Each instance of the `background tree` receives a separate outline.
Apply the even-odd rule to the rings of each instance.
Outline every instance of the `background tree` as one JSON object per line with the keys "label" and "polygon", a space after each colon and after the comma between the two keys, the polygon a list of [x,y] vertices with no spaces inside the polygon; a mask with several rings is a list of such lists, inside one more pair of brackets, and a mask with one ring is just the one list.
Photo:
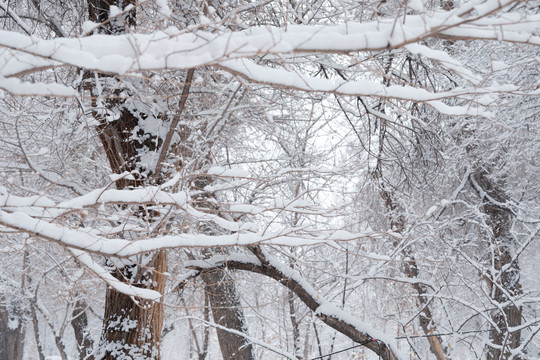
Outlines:
{"label": "background tree", "polygon": [[[534,3],[489,1],[457,3],[387,1],[373,4],[350,2],[153,2],[0,2],[4,30],[0,34],[0,82],[4,187],[0,193],[2,242],[19,270],[6,272],[3,298],[21,307],[18,324],[32,324],[38,356],[78,354],[79,358],[159,357],[163,321],[168,329],[183,323],[201,358],[218,352],[208,326],[216,329],[223,358],[234,358],[241,349],[246,356],[308,358],[357,344],[353,351],[393,360],[411,352],[419,357],[527,358],[536,356],[538,285],[531,275],[538,235],[538,130],[535,126],[538,24]],[[254,282],[265,284],[266,291],[254,295]],[[492,60],[513,53],[507,62]],[[44,291],[53,282],[56,294]],[[10,301],[15,292],[22,301]]]}

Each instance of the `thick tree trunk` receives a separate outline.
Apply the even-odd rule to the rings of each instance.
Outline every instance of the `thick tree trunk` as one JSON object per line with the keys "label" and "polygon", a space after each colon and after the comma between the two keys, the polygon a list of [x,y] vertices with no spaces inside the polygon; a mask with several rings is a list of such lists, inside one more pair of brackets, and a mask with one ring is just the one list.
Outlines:
{"label": "thick tree trunk", "polygon": [[[510,234],[514,215],[508,204],[507,197],[502,187],[491,179],[489,172],[484,169],[478,169],[472,177],[472,184],[479,193],[483,201],[482,212],[488,216],[487,224],[491,227],[490,248],[491,256],[489,268],[493,270],[486,278],[490,291],[491,299],[496,308],[492,313],[492,320],[498,327],[491,332],[492,346],[488,347],[487,360],[497,360],[508,359],[512,357],[511,350],[519,347],[521,340],[522,308],[514,303],[514,298],[522,294],[522,289],[520,281],[520,269],[517,259],[513,259],[512,255],[518,245],[516,239]],[[519,355],[514,355],[513,359],[521,359]]]}
{"label": "thick tree trunk", "polygon": [[[139,126],[144,114],[137,116],[128,109],[124,100],[117,96],[121,90],[115,77],[101,75],[96,79],[101,83],[99,88],[94,84],[88,86],[92,94],[94,111],[94,116],[101,124],[96,128],[113,172],[119,174],[125,171],[148,175],[149,171],[141,161],[141,157],[148,152],[157,151],[163,140],[158,138],[154,134],[146,133]],[[105,312],[101,338],[96,357],[101,360],[127,359],[150,359],[157,360],[161,357],[159,348],[163,323],[163,305],[130,297],[108,287],[106,294]],[[165,287],[166,277],[162,274],[167,271],[167,255],[163,250],[151,256],[143,265],[125,265],[118,268],[111,274],[122,281],[128,281],[135,286],[155,290],[162,293]],[[135,9],[109,21],[110,6],[116,6],[122,9],[129,5],[135,5],[135,0],[88,0],[89,19],[102,25],[97,32],[109,34],[123,34],[127,27],[135,25]],[[133,179],[122,178],[115,182],[118,189],[132,188],[146,184],[151,176],[141,177]],[[134,210],[136,216],[145,216],[150,222],[153,214],[147,214],[142,207]],[[92,77],[86,77],[92,84]]]}
{"label": "thick tree trunk", "polygon": [[[243,333],[247,335],[247,326],[244,314],[234,281],[226,271],[222,269],[216,269],[213,271],[206,272],[200,276],[205,283],[205,290],[207,294],[212,311],[214,322],[222,326],[235,331],[235,333],[220,329],[216,329],[221,352],[222,356],[224,360],[254,360],[253,348],[251,344],[245,336],[238,335],[238,333]],[[210,209],[217,212],[220,209],[209,199],[214,199],[214,194],[202,191],[208,186],[213,179],[206,177],[198,177],[193,184],[194,189],[200,191],[194,200],[198,203],[201,210],[206,210]],[[200,231],[205,234],[214,235],[221,231],[211,224],[201,224]],[[207,249],[202,252],[204,256],[209,257],[217,253],[221,254],[227,253],[228,249]]]}
{"label": "thick tree trunk", "polygon": [[13,309],[9,309],[3,306],[0,306],[0,360],[22,360],[24,351],[25,327],[22,314],[17,308]]}
{"label": "thick tree trunk", "polygon": [[[105,312],[101,342],[100,342],[98,359],[108,360],[127,359],[160,359],[160,342],[163,325],[163,304],[141,300],[135,301],[131,297],[108,288],[106,295]],[[165,251],[160,251],[153,259],[152,263],[147,264],[148,269],[135,265],[117,270],[112,274],[118,278],[135,278],[132,284],[138,287],[148,288],[163,293],[165,287],[166,277],[162,274],[167,271],[167,256]],[[151,284],[150,286],[143,284]]]}
{"label": "thick tree trunk", "polygon": [[[131,298],[112,289],[107,289],[105,312],[99,359],[123,359],[124,355],[130,360],[134,355],[149,359],[159,359],[159,345],[163,320],[163,305],[141,301],[137,305]],[[111,85],[110,90],[112,97],[101,100],[107,110],[119,118],[113,121],[107,120],[106,116],[95,111],[94,115],[100,123],[97,129],[112,170],[116,173],[130,172],[147,173],[149,169],[140,167],[141,151],[161,151],[160,160],[163,154],[161,147],[168,147],[170,139],[164,141],[151,134],[142,133],[138,118],[124,106],[122,100],[118,100],[113,96],[121,90]],[[204,277],[215,322],[230,329],[242,332],[246,331],[245,320],[234,283],[229,279],[223,280],[223,271],[219,270]],[[108,11],[111,5],[122,7],[132,4],[135,0],[89,0],[89,16],[92,21],[103,24],[101,32],[112,34],[121,34],[125,27],[135,25],[135,15],[130,11],[125,17],[109,21]],[[165,277],[159,275],[167,270],[166,252],[160,252],[154,258],[149,270],[133,265],[118,269],[112,274],[120,280],[132,279],[135,274],[142,274],[143,280],[131,283],[140,286],[147,283],[155,284],[152,289],[162,292],[165,285]],[[230,359],[250,360],[254,358],[251,346],[244,337],[218,329],[218,336],[223,358]],[[193,71],[189,71],[179,106],[178,115],[171,121],[174,127],[185,104]],[[144,179],[129,180],[125,178],[116,181],[117,188],[121,189],[145,185]],[[192,129],[180,128],[179,132],[183,141],[187,141]],[[180,149],[186,159],[194,156],[185,144],[181,144]],[[204,186],[209,179],[201,178],[195,181],[195,187]],[[98,80],[115,82],[114,78],[102,76]],[[155,179],[159,183],[159,174],[153,174]],[[139,140],[134,139],[133,134],[138,135]],[[158,160],[157,173],[161,165]],[[95,93],[96,98],[102,94]],[[96,110],[98,104],[94,101]]]}

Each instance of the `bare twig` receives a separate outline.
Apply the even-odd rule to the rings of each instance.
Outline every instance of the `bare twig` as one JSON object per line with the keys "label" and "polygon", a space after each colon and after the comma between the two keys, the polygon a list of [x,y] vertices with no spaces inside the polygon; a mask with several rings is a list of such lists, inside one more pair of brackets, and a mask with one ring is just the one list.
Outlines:
{"label": "bare twig", "polygon": [[161,151],[157,162],[154,174],[154,179],[158,179],[160,175],[162,167],[170,145],[174,132],[182,114],[188,97],[195,69],[189,69],[187,73],[186,78],[182,92],[177,111],[172,121],[168,132],[164,141],[162,145]]}

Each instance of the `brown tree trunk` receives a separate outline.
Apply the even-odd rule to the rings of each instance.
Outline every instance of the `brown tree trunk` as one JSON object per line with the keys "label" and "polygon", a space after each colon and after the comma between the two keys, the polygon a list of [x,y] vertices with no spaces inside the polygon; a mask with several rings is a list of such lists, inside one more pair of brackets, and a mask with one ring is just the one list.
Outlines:
{"label": "brown tree trunk", "polygon": [[[493,271],[485,277],[490,290],[491,300],[497,309],[493,310],[491,318],[497,327],[491,333],[491,339],[493,346],[488,347],[487,360],[497,360],[508,359],[512,356],[511,350],[517,348],[521,343],[521,333],[520,326],[522,322],[522,308],[516,305],[513,298],[522,294],[522,289],[520,281],[520,269],[517,259],[513,259],[512,255],[518,245],[516,240],[511,233],[512,221],[514,216],[512,211],[509,207],[506,195],[502,187],[491,179],[489,172],[484,169],[478,169],[472,177],[472,183],[481,196],[483,201],[482,212],[488,216],[487,224],[491,229],[490,243],[491,259],[490,267]],[[523,358],[519,355],[512,358],[517,359]]]}
{"label": "brown tree trunk", "polygon": [[[163,140],[152,134],[146,134],[138,124],[144,115],[135,115],[126,108],[124,100],[117,96],[122,89],[116,78],[100,74],[97,79],[101,84],[101,94],[93,82],[93,76],[86,76],[93,99],[94,116],[101,124],[96,128],[113,172],[119,174],[127,171],[142,174],[150,172],[141,162],[141,155],[149,151],[157,151]],[[128,359],[149,359],[158,360],[160,356],[160,342],[163,323],[163,304],[137,299],[108,288],[106,292],[105,312],[102,333],[96,357],[101,360]],[[163,250],[155,254],[143,265],[123,265],[111,274],[118,279],[138,287],[151,289],[162,293],[165,287],[166,277],[162,274],[167,271],[167,255]],[[109,21],[109,8],[113,5],[123,8],[129,5],[135,5],[135,0],[88,0],[89,19],[102,25],[97,32],[111,34],[122,34],[130,26],[135,26],[135,9]],[[147,178],[140,177],[129,180],[124,178],[116,181],[116,188],[121,189],[132,188],[147,184]],[[150,222],[153,214],[147,214],[142,207],[134,210],[136,216],[145,216]]]}
{"label": "brown tree trunk", "polygon": [[79,360],[94,360],[93,349],[94,343],[89,331],[88,319],[86,314],[87,306],[86,302],[80,298],[75,304],[72,313],[72,317],[71,324],[73,328],[77,344],[77,348],[79,352]]}
{"label": "brown tree trunk", "polygon": [[[237,333],[243,333],[247,335],[247,326],[243,309],[240,302],[234,280],[222,269],[216,269],[213,271],[204,273],[201,277],[204,282],[213,317],[215,323],[236,332],[231,332],[218,328],[216,330],[223,360],[254,360],[253,347],[246,337]],[[191,144],[191,135],[196,133],[195,129],[184,127],[179,128],[178,132],[183,142],[175,149],[185,159],[193,158],[194,154],[193,149],[197,148],[199,156],[195,171],[200,171],[204,166],[212,163],[212,142],[207,142],[204,147],[201,143]],[[195,193],[192,199],[199,210],[219,214],[220,208],[216,205],[214,193],[206,191],[206,187],[212,183],[214,179],[208,176],[197,176],[190,184]],[[211,223],[201,223],[198,228],[199,233],[210,235],[217,235],[224,230]],[[217,254],[227,253],[228,249],[220,248],[202,250],[202,256],[207,257]]]}
{"label": "brown tree trunk", "polygon": [[[112,289],[107,289],[103,330],[100,344],[101,354],[99,358],[109,360],[135,355],[142,356],[146,359],[159,359],[159,344],[163,322],[163,310],[161,304],[140,301],[136,304],[131,298]],[[124,107],[122,101],[115,96],[121,90],[114,86],[110,86],[111,98],[100,99],[106,104],[106,110],[116,111],[117,120],[111,121],[96,111],[94,115],[100,123],[97,129],[112,170],[116,173],[130,172],[147,173],[149,169],[140,168],[139,161],[141,156],[140,151],[160,151],[160,162],[169,145],[169,136],[165,141],[151,134],[141,133],[137,117]],[[224,272],[220,270],[204,277],[215,323],[240,332],[246,332],[245,320],[234,283],[229,279],[222,279]],[[123,18],[108,21],[108,9],[113,5],[124,7],[135,1],[105,0],[89,0],[89,16],[92,21],[103,24],[101,32],[112,34],[124,33],[124,27],[135,25],[135,14],[131,11]],[[165,285],[165,277],[160,274],[167,270],[166,252],[160,252],[153,258],[153,264],[147,269],[134,265],[117,269],[112,275],[121,280],[130,279],[143,273],[141,281],[131,283],[140,286],[147,283],[156,285],[150,288],[162,292]],[[252,348],[245,337],[218,329],[217,331],[223,359],[253,360]],[[186,101],[193,71],[189,70],[179,106],[178,113],[172,121],[171,130],[175,127]],[[144,179],[129,180],[124,178],[116,181],[116,188],[121,189],[145,185]],[[179,148],[185,158],[192,158],[191,148],[184,143]],[[187,141],[192,129],[180,127],[179,131],[183,142]],[[209,179],[195,179],[195,186],[204,186]],[[102,76],[97,79],[115,83],[115,79]],[[151,174],[156,182],[160,181],[159,174]],[[139,141],[133,138],[134,132],[143,140]],[[157,173],[162,166],[158,160]],[[96,97],[102,94],[94,93]]]}
{"label": "brown tree trunk", "polygon": [[13,309],[9,309],[4,306],[0,306],[0,360],[22,360],[24,351],[25,328],[21,311],[17,308]]}
{"label": "brown tree trunk", "polygon": [[[127,359],[160,359],[160,342],[163,325],[163,304],[142,300],[135,301],[129,296],[118,292],[112,289],[107,289],[106,296],[105,311],[102,336],[99,348],[101,353],[97,357],[104,360]],[[129,267],[125,267],[114,272],[113,275],[118,278],[135,278],[139,280],[131,283],[136,286],[148,288],[163,293],[165,287],[166,277],[162,274],[167,271],[167,256],[165,251],[160,251],[153,259],[152,263],[148,264],[148,270],[136,265]],[[153,284],[146,287],[142,284]]]}
{"label": "brown tree trunk", "polygon": [[[202,274],[202,278],[205,283],[205,290],[209,298],[211,308],[214,321],[217,324],[230,329],[244,333],[247,333],[247,329],[244,314],[237,293],[236,287],[234,281],[226,276],[226,271],[217,269],[213,271]],[[216,330],[221,351],[224,360],[254,360],[252,345],[245,337],[217,328]]]}
{"label": "brown tree trunk", "polygon": [[[235,331],[236,333],[231,332],[218,328],[216,330],[222,356],[224,360],[253,360],[254,357],[252,345],[246,337],[237,333],[243,333],[247,335],[247,326],[243,310],[239,299],[234,281],[226,271],[222,269],[215,269],[214,271],[206,272],[200,276],[205,283],[205,290],[212,310],[212,314],[215,323],[222,326]],[[204,188],[209,185],[212,179],[207,177],[199,177],[193,182],[193,187],[200,192],[194,199],[201,210],[207,210],[220,211],[210,199],[214,199],[214,194],[202,191]],[[201,233],[213,235],[221,231],[211,224],[202,224],[199,229]],[[229,251],[226,249],[207,249],[202,251],[205,257],[209,257],[217,253],[223,254]]]}

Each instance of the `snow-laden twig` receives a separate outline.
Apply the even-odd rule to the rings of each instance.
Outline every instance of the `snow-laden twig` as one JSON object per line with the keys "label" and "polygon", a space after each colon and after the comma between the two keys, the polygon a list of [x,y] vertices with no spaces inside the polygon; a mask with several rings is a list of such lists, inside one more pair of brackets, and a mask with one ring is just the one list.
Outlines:
{"label": "snow-laden twig", "polygon": [[351,233],[342,231],[314,230],[306,231],[306,227],[288,228],[278,231],[254,232],[244,232],[244,230],[224,235],[184,234],[158,236],[132,241],[119,238],[108,238],[92,234],[79,229],[75,229],[33,217],[21,212],[10,213],[0,210],[0,224],[4,226],[31,234],[66,247],[85,251],[106,256],[112,256],[124,258],[144,253],[160,250],[189,247],[196,248],[244,246],[249,246],[262,244],[288,246],[309,246],[322,243],[331,244],[337,241],[349,241],[372,235],[373,234]]}

